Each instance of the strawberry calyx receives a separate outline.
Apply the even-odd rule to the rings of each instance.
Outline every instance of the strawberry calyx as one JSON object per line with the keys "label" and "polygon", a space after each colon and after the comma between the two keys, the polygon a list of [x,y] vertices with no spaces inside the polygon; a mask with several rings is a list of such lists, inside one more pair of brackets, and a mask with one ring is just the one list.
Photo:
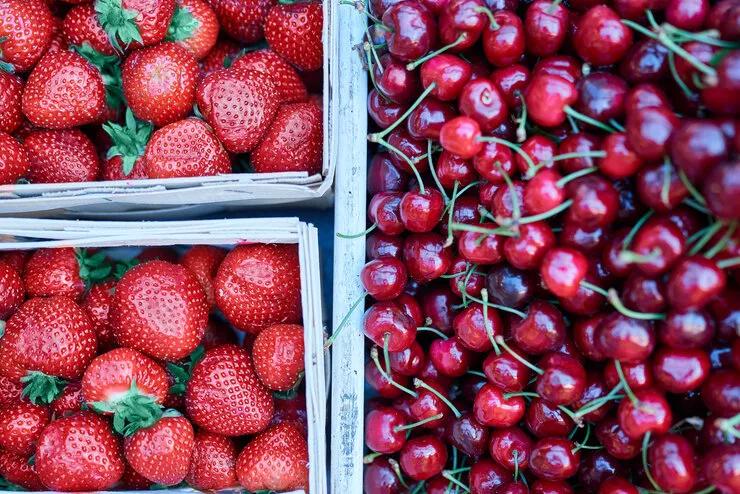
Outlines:
{"label": "strawberry calyx", "polygon": [[[149,122],[143,122],[136,119],[133,114],[130,108],[127,108],[125,118],[125,126],[120,125],[112,121],[103,124],[102,128],[111,138],[113,144],[107,152],[108,160],[119,155],[122,159],[122,167],[124,175],[129,175],[133,169],[137,160],[144,154],[145,149],[153,130],[153,125]],[[128,266],[128,269],[134,266]]]}
{"label": "strawberry calyx", "polygon": [[1,476],[0,477],[0,490],[7,491],[24,491],[27,490],[17,485],[10,482]]}
{"label": "strawberry calyx", "polygon": [[67,383],[64,379],[55,376],[51,376],[39,371],[29,371],[26,376],[21,377],[21,381],[25,386],[22,393],[25,396],[34,404],[39,405],[48,405],[61,395]]}
{"label": "strawberry calyx", "polygon": [[104,253],[100,253],[89,255],[87,249],[77,249],[77,259],[79,266],[79,275],[86,284],[87,287],[106,280],[111,273],[112,267],[107,261]]}
{"label": "strawberry calyx", "polygon": [[98,20],[102,27],[108,35],[111,46],[118,52],[123,52],[119,41],[128,47],[133,42],[143,43],[139,28],[134,21],[140,15],[138,11],[131,9],[123,9],[122,0],[97,0],[95,4],[95,8]]}
{"label": "strawberry calyx", "polygon": [[142,264],[140,260],[134,258],[122,261],[118,261],[115,265],[113,269],[113,277],[118,280],[120,280],[128,270],[139,264]]}
{"label": "strawberry calyx", "polygon": [[297,395],[304,378],[305,372],[301,371],[297,378],[296,383],[291,389],[284,391],[273,391],[273,396],[275,399],[286,400],[294,399]]}
{"label": "strawberry calyx", "polygon": [[304,1],[306,0],[278,0],[278,4],[283,5],[291,5],[299,3],[309,3]]}
{"label": "strawberry calyx", "polygon": [[205,353],[205,350],[201,345],[193,351],[185,362],[179,364],[167,363],[168,370],[174,379],[174,384],[169,388],[168,393],[173,395],[180,396],[184,395],[186,390],[186,384],[190,379],[192,374],[192,370],[196,363],[202,359]]}
{"label": "strawberry calyx", "polygon": [[269,46],[265,40],[263,40],[256,43],[242,48],[237,54],[232,56],[226,55],[224,59],[223,64],[224,68],[230,68],[235,61],[245,55],[245,54],[262,50],[265,50],[269,48]]}
{"label": "strawberry calyx", "polygon": [[165,41],[180,41],[192,38],[195,31],[200,25],[200,23],[192,14],[190,10],[178,4],[175,9],[175,11],[169,26]]}
{"label": "strawberry calyx", "polygon": [[108,402],[87,402],[88,407],[98,413],[113,414],[113,425],[116,432],[124,436],[129,436],[141,429],[152,427],[163,415],[162,406],[156,402],[154,398],[139,391],[134,379],[128,392],[119,398]]}

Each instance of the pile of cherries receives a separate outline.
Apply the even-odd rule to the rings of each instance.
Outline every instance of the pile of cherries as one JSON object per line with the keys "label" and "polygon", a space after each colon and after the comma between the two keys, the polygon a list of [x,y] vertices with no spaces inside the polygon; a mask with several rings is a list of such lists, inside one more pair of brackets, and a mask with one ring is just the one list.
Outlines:
{"label": "pile of cherries", "polygon": [[566,494],[576,492],[607,494],[740,492],[740,78],[740,0],[371,0],[370,6],[345,0],[368,17],[368,34],[361,46],[372,84],[367,110],[378,129],[367,138],[377,150],[369,166],[369,230],[352,236],[367,236],[367,262],[360,276],[370,302],[362,322],[370,346],[365,378],[374,392],[366,407],[365,438],[367,449],[364,489],[369,493],[427,493]]}

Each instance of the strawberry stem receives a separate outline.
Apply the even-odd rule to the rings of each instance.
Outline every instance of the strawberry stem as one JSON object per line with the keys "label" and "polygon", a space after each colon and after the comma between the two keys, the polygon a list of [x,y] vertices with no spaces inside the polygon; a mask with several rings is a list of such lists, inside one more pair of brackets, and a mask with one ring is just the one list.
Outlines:
{"label": "strawberry stem", "polygon": [[131,9],[123,9],[122,0],[96,0],[95,5],[98,21],[103,29],[108,35],[109,41],[112,47],[119,52],[123,52],[119,41],[128,47],[133,42],[144,43],[138,27],[134,20],[140,15],[138,11]]}
{"label": "strawberry stem", "polygon": [[180,41],[192,38],[194,31],[200,27],[200,22],[191,14],[190,10],[177,3],[175,7],[175,11],[169,26],[165,41]]}
{"label": "strawberry stem", "polygon": [[39,405],[48,405],[61,395],[67,382],[59,377],[51,376],[39,371],[28,371],[28,373],[20,379],[25,386],[22,393],[25,396],[34,404]]}
{"label": "strawberry stem", "polygon": [[106,414],[113,414],[113,422],[114,430],[124,436],[130,436],[139,430],[153,426],[163,415],[163,409],[151,395],[142,394],[138,389],[133,379],[129,391],[121,397],[107,402],[88,402],[88,406],[96,412]]}

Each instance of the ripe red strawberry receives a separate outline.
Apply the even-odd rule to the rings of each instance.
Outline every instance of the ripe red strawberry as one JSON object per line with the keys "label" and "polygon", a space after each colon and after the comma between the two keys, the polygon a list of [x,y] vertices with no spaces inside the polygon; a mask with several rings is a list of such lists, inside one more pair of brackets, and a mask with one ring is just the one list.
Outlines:
{"label": "ripe red strawberry", "polygon": [[93,142],[78,128],[57,130],[37,130],[32,132],[25,138],[24,145],[28,152],[30,161],[29,180],[33,183],[50,183],[87,182],[96,180],[98,173],[98,158]]}
{"label": "ripe red strawberry", "polygon": [[24,118],[22,111],[21,104],[22,93],[25,81],[16,75],[0,70],[0,132],[11,133],[15,131],[21,124]]}
{"label": "ripe red strawberry", "polygon": [[236,477],[235,468],[237,456],[237,450],[232,440],[227,437],[201,430],[195,435],[195,444],[189,470],[185,479],[188,484],[196,489],[204,491],[213,491],[232,487],[238,484]]}
{"label": "ripe red strawberry", "polygon": [[25,298],[25,289],[20,275],[11,267],[0,261],[0,320],[4,320],[17,310],[23,302]]}
{"label": "ripe red strawberry", "polygon": [[154,483],[142,476],[127,463],[126,462],[124,472],[119,482],[119,488],[131,491],[148,490],[154,485]]}
{"label": "ripe red strawberry", "polygon": [[218,40],[214,46],[201,61],[201,66],[200,79],[218,70],[224,70],[227,65],[230,65],[233,60],[240,54],[242,47],[239,43],[225,37]]}
{"label": "ripe red strawberry", "polygon": [[265,428],[270,421],[274,410],[273,398],[268,389],[264,387],[255,374],[251,357],[248,351],[235,345],[224,345],[207,351],[204,357],[193,367],[192,376],[187,385],[186,398],[186,409],[189,416],[198,427],[214,433],[230,437],[256,433]]}
{"label": "ripe red strawberry", "polygon": [[34,468],[43,484],[50,490],[63,491],[91,491],[106,490],[121,478],[124,470],[124,461],[120,440],[114,434],[107,420],[90,412],[82,411],[66,417],[61,417],[49,424],[42,433],[37,446]]}
{"label": "ripe red strawberry", "polygon": [[0,0],[0,39],[6,38],[0,45],[0,69],[22,73],[31,70],[45,52],[51,40],[52,30],[52,14],[43,0]]}
{"label": "ripe red strawberry", "polygon": [[86,43],[91,46],[94,50],[104,55],[114,55],[117,53],[111,45],[107,34],[103,29],[98,19],[94,4],[90,3],[74,6],[68,11],[64,19],[62,30],[65,41],[69,44],[80,46]]}
{"label": "ripe red strawberry", "polygon": [[60,417],[65,415],[69,415],[73,413],[78,412],[82,409],[83,399],[81,388],[81,383],[78,381],[72,381],[67,384],[59,397],[52,402],[50,406],[55,417]]}
{"label": "ripe red strawberry", "polygon": [[231,162],[230,157],[210,127],[200,119],[188,118],[161,128],[156,131],[147,145],[144,156],[147,174],[149,178],[174,178],[208,176],[231,173]]}
{"label": "ripe red strawberry", "polygon": [[143,157],[146,146],[151,137],[152,129],[152,124],[136,120],[132,111],[127,108],[125,126],[112,122],[105,123],[102,128],[110,138],[112,143],[107,152],[102,164],[103,177],[107,180],[141,179],[147,178],[145,163]]}
{"label": "ripe red strawberry", "polygon": [[209,310],[213,311],[216,305],[213,285],[213,281],[220,265],[228,251],[220,247],[205,245],[196,245],[189,249],[178,262],[185,267],[193,274],[200,284],[206,294]]}
{"label": "ripe red strawberry", "polygon": [[167,33],[167,29],[175,10],[175,0],[95,0],[95,9],[98,14],[98,19],[102,27],[107,34],[111,45],[119,52],[124,48],[137,48],[154,44],[163,40]]}
{"label": "ripe red strawberry", "polygon": [[253,344],[252,353],[255,369],[260,379],[269,389],[279,391],[288,391],[295,387],[299,381],[304,370],[304,330],[302,326],[294,324],[277,324],[267,328],[258,334]]}
{"label": "ripe red strawberry", "polygon": [[250,155],[255,172],[304,171],[310,175],[321,172],[323,152],[323,116],[321,107],[313,103],[297,103],[280,106],[276,116],[262,140]]}
{"label": "ripe red strawberry", "polygon": [[12,250],[0,252],[0,262],[2,262],[14,269],[18,274],[22,274],[26,263],[31,256],[32,251],[26,250]]}
{"label": "ripe red strawberry", "polygon": [[9,451],[27,456],[33,454],[36,448],[36,443],[42,431],[51,420],[51,411],[49,407],[36,405],[26,401],[19,401],[14,404],[4,408],[0,414],[0,448]]}
{"label": "ripe red strawberry", "polygon": [[263,27],[267,14],[272,6],[276,4],[276,0],[206,0],[214,11],[223,30],[231,37],[245,44],[252,44],[264,38],[264,32]]}
{"label": "ripe red strawberry", "polygon": [[297,245],[255,244],[237,246],[226,257],[220,267],[214,282],[218,307],[230,323],[240,330],[254,334],[273,324],[286,323],[300,323],[302,317],[300,275]]}
{"label": "ripe red strawberry", "polygon": [[29,297],[45,297],[57,295],[62,295],[78,301],[82,296],[86,285],[98,282],[106,278],[111,273],[111,266],[107,264],[104,253],[93,254],[85,249],[69,248],[37,249],[26,264],[24,271],[23,278]]}
{"label": "ripe red strawberry", "polygon": [[64,129],[91,123],[97,120],[105,108],[105,90],[101,74],[95,67],[79,54],[69,51],[59,51],[46,54],[38,63],[29,76],[22,97],[22,109],[29,121],[36,126],[52,129]]}
{"label": "ripe red strawberry", "polygon": [[200,345],[206,350],[225,344],[237,344],[238,342],[236,336],[230,326],[215,316],[210,316],[205,333]]}
{"label": "ripe red strawberry", "polygon": [[197,280],[185,267],[161,261],[152,261],[135,266],[126,272],[117,284],[111,311],[111,321],[117,342],[122,346],[135,349],[161,360],[176,361],[189,355],[198,345],[204,333],[208,317],[208,309],[205,295]]}
{"label": "ripe red strawberry", "polygon": [[26,301],[14,315],[7,321],[4,335],[0,340],[0,374],[17,381],[23,381],[26,385],[24,392],[32,402],[47,404],[54,400],[61,392],[59,378],[74,379],[81,377],[84,371],[94,357],[97,349],[95,335],[88,317],[74,301],[65,297],[56,296],[48,298],[36,298]]}
{"label": "ripe red strawberry", "polygon": [[279,55],[269,48],[255,51],[248,52],[234,61],[231,67],[235,69],[243,69],[259,71],[269,75],[277,87],[280,104],[299,102],[305,102],[308,98],[308,93],[304,84],[296,70],[284,59]]}
{"label": "ripe red strawberry", "polygon": [[42,491],[46,490],[35,472],[28,455],[21,455],[7,451],[0,450],[0,477],[4,478],[6,481],[30,491]]}
{"label": "ripe red strawberry", "polygon": [[275,398],[275,411],[272,420],[269,425],[269,427],[282,423],[289,423],[297,427],[300,431],[304,438],[308,439],[308,421],[306,407],[305,392],[299,391],[290,396],[283,398]]}
{"label": "ripe red strawberry", "polygon": [[127,58],[122,67],[121,77],[124,96],[135,116],[140,119],[150,121],[158,128],[185,118],[190,114],[195,98],[196,84],[199,68],[191,52],[171,42],[163,42],[154,46],[135,51]]}
{"label": "ripe red strawberry", "polygon": [[200,82],[197,89],[197,102],[200,112],[211,125],[219,139],[228,150],[234,153],[241,153],[250,151],[255,147],[267,130],[269,125],[276,113],[279,105],[277,89],[269,75],[260,72],[236,69],[230,69],[212,73]]}
{"label": "ripe red strawberry", "polygon": [[30,167],[30,163],[27,151],[21,144],[8,134],[4,132],[0,132],[0,185],[6,185],[13,184],[26,175]]}
{"label": "ripe red strawberry", "polygon": [[219,28],[218,19],[212,9],[203,0],[178,0],[175,12],[169,27],[166,40],[175,42],[180,46],[189,50],[197,60],[203,59],[215,45],[218,37]]}
{"label": "ripe red strawberry", "polygon": [[68,49],[69,45],[64,38],[63,29],[63,19],[55,15],[51,18],[53,19],[52,26],[52,33],[51,40],[45,53],[48,53],[58,51],[63,51]]}
{"label": "ripe red strawberry", "polygon": [[90,319],[95,332],[99,352],[106,352],[118,346],[115,340],[109,315],[116,283],[115,280],[109,280],[102,283],[92,285],[82,298],[80,305],[85,311]]}
{"label": "ripe red strawberry", "polygon": [[177,264],[179,260],[179,255],[177,251],[171,247],[157,246],[143,248],[140,253],[136,256],[136,260],[140,261],[141,263],[156,260],[163,261],[174,264]]}
{"label": "ripe red strawberry", "polygon": [[283,492],[303,489],[308,490],[308,450],[307,443],[297,428],[291,424],[283,423],[275,426],[263,432],[252,440],[239,455],[236,467],[237,476],[242,487],[249,491],[269,490]]}
{"label": "ripe red strawberry", "polygon": [[158,421],[150,427],[139,430],[132,435],[126,437],[124,441],[124,452],[126,460],[139,474],[153,482],[164,485],[174,485],[180,483],[185,477],[188,471],[195,442],[193,427],[187,419],[176,412],[168,412]]}
{"label": "ripe red strawberry", "polygon": [[264,28],[266,40],[271,48],[302,71],[311,71],[320,68],[323,63],[323,48],[322,39],[323,15],[321,2],[298,2],[290,4],[279,4],[272,8],[267,16]]}
{"label": "ripe red strawberry", "polygon": [[22,396],[23,386],[18,382],[2,375],[0,375],[0,409],[11,405],[21,400]]}

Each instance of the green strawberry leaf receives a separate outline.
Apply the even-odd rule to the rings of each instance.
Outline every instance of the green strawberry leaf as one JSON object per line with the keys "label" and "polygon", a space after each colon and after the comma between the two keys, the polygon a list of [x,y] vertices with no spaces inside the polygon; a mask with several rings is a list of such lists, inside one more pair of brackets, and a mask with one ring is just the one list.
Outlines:
{"label": "green strawberry leaf", "polygon": [[168,29],[165,39],[167,41],[179,41],[192,38],[195,31],[200,26],[200,22],[191,14],[190,10],[178,4],[176,8]]}
{"label": "green strawberry leaf", "polygon": [[285,400],[295,398],[303,382],[305,372],[301,372],[298,377],[297,381],[293,388],[289,390],[283,391],[273,391],[273,395],[275,399],[280,399]]}
{"label": "green strawberry leaf", "polygon": [[122,5],[122,0],[97,0],[95,3],[95,8],[99,22],[108,35],[111,46],[120,53],[124,52],[119,43],[123,43],[126,47],[135,41],[143,45],[143,40],[140,33],[139,28],[134,21],[139,15],[138,11],[131,9],[124,9]]}
{"label": "green strawberry leaf", "polygon": [[4,337],[6,325],[6,321],[2,320],[0,320],[0,338]]}
{"label": "green strawberry leaf", "polygon": [[10,482],[4,478],[5,477],[0,476],[0,491],[25,491],[25,489],[17,485]]}
{"label": "green strawberry leaf", "polygon": [[115,266],[113,275],[116,279],[120,280],[126,272],[135,266],[141,263],[141,261],[137,259],[129,259],[129,260],[117,262]]}
{"label": "green strawberry leaf", "polygon": [[84,280],[88,288],[93,285],[107,280],[112,271],[112,267],[107,261],[105,253],[97,253],[89,256],[87,249],[77,249],[77,260],[80,267],[79,272],[80,277]]}
{"label": "green strawberry leaf", "polygon": [[89,406],[98,413],[113,413],[113,425],[116,432],[124,436],[129,436],[141,429],[150,427],[156,423],[163,415],[163,411],[162,406],[158,404],[152,396],[141,393],[138,389],[134,379],[128,392],[123,396],[112,402],[99,402],[89,403]]}
{"label": "green strawberry leaf", "polygon": [[[5,61],[1,60],[2,56],[2,50],[0,50],[0,70],[2,70],[9,73],[14,73],[15,69],[13,65]],[[8,37],[0,37],[0,44],[8,40]]]}
{"label": "green strawberry leaf", "polygon": [[153,125],[149,122],[140,121],[136,119],[130,108],[126,109],[125,126],[120,125],[112,121],[103,124],[102,128],[110,136],[113,143],[107,153],[107,158],[110,159],[116,156],[121,156],[123,163],[123,171],[126,176],[130,174],[134,166],[137,159],[143,155],[147,144],[151,136],[153,129]]}
{"label": "green strawberry leaf", "polygon": [[173,395],[180,396],[184,395],[187,383],[191,377],[193,368],[203,357],[205,350],[202,346],[198,346],[189,356],[188,361],[180,364],[167,363],[167,367],[169,371],[174,379],[175,383],[169,388],[168,392]]}
{"label": "green strawberry leaf", "polygon": [[33,403],[37,405],[48,405],[60,396],[67,382],[59,377],[48,375],[38,371],[29,371],[26,376],[21,377],[21,382],[25,384],[22,394],[27,397]]}

